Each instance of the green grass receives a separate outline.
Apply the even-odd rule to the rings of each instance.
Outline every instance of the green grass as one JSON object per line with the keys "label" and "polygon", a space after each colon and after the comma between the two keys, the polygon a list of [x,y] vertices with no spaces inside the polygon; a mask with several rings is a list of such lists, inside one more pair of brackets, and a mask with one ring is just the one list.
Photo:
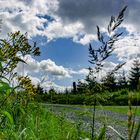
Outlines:
{"label": "green grass", "polygon": [[[125,127],[127,127],[127,120],[121,120],[115,119],[110,116],[104,115],[105,114],[99,115],[101,114],[96,114],[95,119],[97,121],[107,124],[115,124]],[[77,115],[78,115],[80,120],[81,117],[87,117],[88,115],[89,119],[91,119],[92,121],[93,113],[85,110],[84,111],[82,110],[75,110],[71,108],[64,108],[66,107],[62,108],[59,110],[65,113],[68,112],[73,112]]]}
{"label": "green grass", "polygon": [[[128,106],[98,106],[95,108],[99,109],[112,111],[113,112],[127,114],[128,112]],[[137,110],[136,107],[134,106],[131,108],[133,109],[133,113],[134,113],[139,116],[140,116],[140,106],[137,107]],[[136,110],[136,111],[135,113],[135,108]]]}
{"label": "green grass", "polygon": [[[96,106],[96,109],[105,110],[106,110],[118,113],[126,114],[127,116],[128,110],[128,106]],[[139,116],[140,116],[140,106],[136,106],[138,107],[134,106],[132,107],[133,113],[134,113]],[[79,107],[87,109],[88,108],[93,108],[93,106],[81,105],[71,105],[74,106]]]}
{"label": "green grass", "polygon": [[52,112],[48,111],[47,107],[43,106],[34,103],[32,104],[31,104],[26,108],[24,113],[21,115],[17,116],[18,120],[15,121],[14,124],[9,125],[8,119],[7,121],[8,126],[2,129],[0,129],[0,140],[6,140],[4,139],[11,140],[75,140],[79,139],[79,137],[85,138],[86,136],[86,134],[82,132],[79,133],[79,131],[77,128],[76,124],[69,121],[61,114],[59,115],[53,114]]}

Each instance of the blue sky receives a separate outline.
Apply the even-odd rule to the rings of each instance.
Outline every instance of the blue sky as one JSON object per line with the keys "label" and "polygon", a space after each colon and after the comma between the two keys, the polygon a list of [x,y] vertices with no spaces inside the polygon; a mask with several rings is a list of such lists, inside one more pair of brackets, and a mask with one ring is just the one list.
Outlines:
{"label": "blue sky", "polygon": [[[63,90],[67,87],[69,89],[73,81],[83,80],[88,73],[87,69],[90,65],[88,61],[88,46],[91,42],[95,48],[97,44],[96,29],[96,25],[99,25],[101,31],[106,34],[107,26],[111,16],[116,16],[121,9],[126,5],[128,6],[127,10],[125,14],[125,19],[119,30],[125,32],[118,42],[114,45],[115,49],[112,57],[105,62],[103,72],[102,70],[102,75],[106,75],[107,71],[116,66],[118,62],[127,62],[123,69],[129,70],[133,59],[137,56],[139,56],[140,48],[140,31],[139,26],[140,20],[139,16],[140,10],[140,0],[116,0],[118,1],[110,0],[69,0],[9,0],[0,0],[0,15],[3,23],[2,28],[1,37],[6,37],[7,32],[14,32],[19,30],[23,33],[28,32],[28,36],[31,41],[36,41],[38,46],[40,47],[41,53],[40,57],[27,56],[24,58],[27,62],[27,65],[25,67],[26,74],[31,78],[34,84],[40,83],[46,89],[47,89],[53,86],[56,90]],[[21,74],[22,72],[21,64],[19,64],[17,68],[18,73]]]}

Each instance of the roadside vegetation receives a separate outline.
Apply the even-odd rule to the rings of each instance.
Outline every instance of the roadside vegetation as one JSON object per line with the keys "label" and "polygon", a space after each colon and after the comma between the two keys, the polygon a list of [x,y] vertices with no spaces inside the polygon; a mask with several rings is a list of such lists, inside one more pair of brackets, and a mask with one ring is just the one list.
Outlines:
{"label": "roadside vegetation", "polygon": [[[6,39],[0,39],[0,140],[68,140],[79,140],[86,139],[97,140],[112,139],[106,134],[108,127],[122,140],[128,139],[129,140],[138,140],[140,128],[140,119],[136,123],[135,119],[136,115],[139,115],[138,108],[133,110],[132,106],[140,105],[140,65],[139,58],[135,59],[131,68],[129,77],[126,79],[125,69],[119,77],[115,77],[117,72],[127,62],[123,62],[119,64],[104,77],[99,81],[97,76],[102,69],[106,60],[112,55],[114,43],[117,41],[122,34],[117,29],[123,21],[125,11],[127,7],[124,7],[120,12],[117,18],[111,17],[108,27],[108,36],[104,36],[97,25],[97,35],[100,46],[95,50],[91,43],[89,46],[89,61],[93,67],[89,68],[89,73],[85,79],[85,82],[78,81],[77,83],[73,82],[73,90],[67,90],[63,93],[56,92],[53,88],[48,91],[44,91],[44,90],[39,83],[38,86],[33,85],[29,77],[25,76],[24,69],[25,62],[24,57],[28,54],[39,57],[40,53],[39,47],[36,46],[36,43],[30,42],[27,37],[27,34],[23,34],[19,31],[14,33],[9,33]],[[100,127],[100,131],[96,131],[96,121],[97,117],[101,122],[104,118],[103,116],[96,116],[96,112],[99,108],[98,105],[120,105],[122,106],[127,105],[128,109],[128,113],[127,120],[121,121],[120,126],[123,125],[127,126],[127,136],[123,135],[111,125],[113,118],[109,117],[105,118],[111,123],[109,125],[104,122]],[[90,125],[90,130],[88,131],[81,130],[81,122],[78,123],[71,121],[61,112],[54,113],[53,108],[50,109],[42,103],[63,104],[93,105],[91,111],[83,115],[91,118]],[[126,108],[121,110],[121,107],[117,109],[107,106],[103,106],[102,110],[109,110],[121,113],[126,113]],[[23,64],[23,70],[22,75],[18,75],[16,68],[19,62]],[[72,112],[76,114],[81,114],[81,111],[76,110]]]}

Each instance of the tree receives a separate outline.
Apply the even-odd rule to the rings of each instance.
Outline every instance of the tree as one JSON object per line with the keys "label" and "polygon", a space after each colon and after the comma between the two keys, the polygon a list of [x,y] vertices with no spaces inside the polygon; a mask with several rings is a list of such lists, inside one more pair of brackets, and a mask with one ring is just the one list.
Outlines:
{"label": "tree", "polygon": [[76,94],[77,90],[76,82],[73,82],[73,93]]}
{"label": "tree", "polygon": [[135,59],[133,62],[133,66],[131,67],[129,79],[130,87],[131,89],[136,90],[139,82],[140,74],[140,63],[138,59]]}
{"label": "tree", "polygon": [[116,89],[116,78],[114,74],[112,74],[108,73],[106,77],[102,79],[102,83],[103,87],[104,90],[113,91],[117,90]]}
{"label": "tree", "polygon": [[36,90],[37,94],[42,95],[44,94],[44,89],[39,85],[41,84],[38,84]]}
{"label": "tree", "polygon": [[19,30],[18,32],[13,33],[9,33],[7,39],[0,39],[0,77],[2,77],[6,76],[9,81],[13,81],[12,80],[16,75],[17,74],[14,70],[19,62],[26,63],[22,58],[21,56],[24,56],[28,54],[36,56],[40,55],[40,52],[39,47],[36,47],[36,43],[35,43],[32,45],[30,45],[26,34],[21,34]]}
{"label": "tree", "polygon": [[126,78],[126,74],[124,70],[123,71],[120,75],[119,74],[117,85],[119,89],[129,88],[128,87],[128,86]]}
{"label": "tree", "polygon": [[90,94],[92,94],[99,93],[101,90],[100,91],[101,87],[100,85],[97,81],[97,77],[95,76],[96,72],[91,68],[89,66],[89,74],[87,75],[85,81],[86,79],[88,90],[89,88]]}
{"label": "tree", "polygon": [[85,82],[78,81],[77,86],[77,93],[82,94],[89,94],[88,84]]}

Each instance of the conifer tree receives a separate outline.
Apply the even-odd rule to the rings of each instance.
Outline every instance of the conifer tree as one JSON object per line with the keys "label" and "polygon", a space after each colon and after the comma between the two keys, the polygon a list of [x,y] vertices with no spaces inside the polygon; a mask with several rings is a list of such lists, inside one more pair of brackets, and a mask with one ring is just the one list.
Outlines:
{"label": "conifer tree", "polygon": [[77,93],[84,94],[89,94],[88,86],[86,82],[84,82],[78,81],[77,86]]}
{"label": "conifer tree", "polygon": [[133,66],[131,67],[129,79],[130,87],[131,89],[136,90],[139,82],[140,74],[140,61],[137,59],[136,58],[133,62]]}
{"label": "conifer tree", "polygon": [[73,82],[73,93],[76,94],[77,90],[76,82]]}
{"label": "conifer tree", "polygon": [[114,74],[112,73],[108,73],[106,77],[102,79],[104,80],[102,80],[103,84],[102,82],[103,88],[104,90],[113,91],[115,91],[116,87],[116,78]]}
{"label": "conifer tree", "polygon": [[126,74],[124,70],[123,71],[121,75],[120,73],[117,84],[119,89],[123,89],[128,87],[126,76]]}

